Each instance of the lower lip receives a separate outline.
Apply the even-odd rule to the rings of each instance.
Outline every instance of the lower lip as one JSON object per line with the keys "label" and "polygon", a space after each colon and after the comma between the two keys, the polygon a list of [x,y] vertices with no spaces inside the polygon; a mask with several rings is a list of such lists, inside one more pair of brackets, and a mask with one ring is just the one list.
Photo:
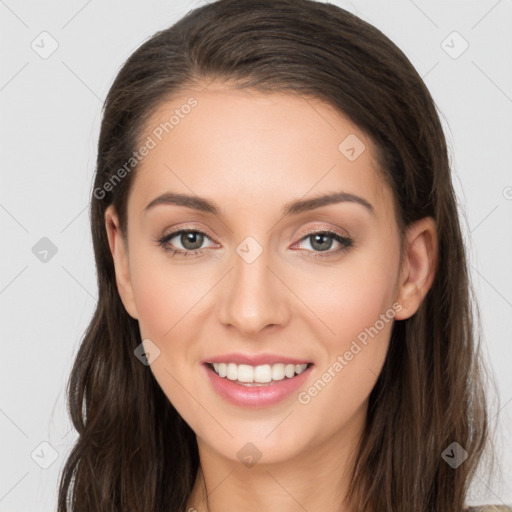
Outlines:
{"label": "lower lip", "polygon": [[265,385],[255,386],[245,386],[241,384],[237,384],[230,380],[219,376],[214,371],[208,364],[203,364],[214,390],[223,398],[232,404],[243,407],[256,408],[261,408],[270,406],[279,403],[290,395],[306,382],[314,364],[310,364],[307,369],[300,374],[290,379],[286,379]]}

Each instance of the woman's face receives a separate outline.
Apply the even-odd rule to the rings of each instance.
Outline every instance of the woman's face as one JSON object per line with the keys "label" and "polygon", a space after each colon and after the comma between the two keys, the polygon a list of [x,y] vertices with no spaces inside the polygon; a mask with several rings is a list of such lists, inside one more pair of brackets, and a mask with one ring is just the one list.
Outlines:
{"label": "woman's face", "polygon": [[[413,314],[419,303],[402,301],[403,292],[415,288],[407,279],[414,265],[399,266],[399,237],[391,192],[379,178],[371,141],[357,127],[321,101],[279,93],[269,95],[212,84],[201,92],[186,92],[157,108],[141,139],[145,145],[128,200],[128,245],[122,246],[114,209],[108,208],[106,219],[120,294],[128,313],[138,320],[151,371],[170,401],[198,436],[198,442],[210,452],[234,461],[278,462],[299,457],[357,437],[364,423],[367,399],[383,366],[393,322]],[[282,371],[295,362],[310,364],[301,375],[283,379]],[[207,362],[232,363],[226,378],[214,374]],[[259,380],[276,379],[261,386],[246,386],[230,379],[250,381],[256,372]],[[173,204],[171,193],[190,198]],[[331,200],[313,202],[327,195]],[[254,365],[235,366],[236,361]],[[172,234],[185,229],[189,234]]]}

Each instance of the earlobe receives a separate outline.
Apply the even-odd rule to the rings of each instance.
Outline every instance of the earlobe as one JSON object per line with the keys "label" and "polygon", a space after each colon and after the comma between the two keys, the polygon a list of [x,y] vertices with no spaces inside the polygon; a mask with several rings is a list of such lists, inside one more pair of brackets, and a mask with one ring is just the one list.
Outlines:
{"label": "earlobe", "polygon": [[437,268],[438,256],[438,239],[435,221],[432,217],[426,217],[411,224],[407,229],[404,242],[405,246],[405,253],[400,274],[400,280],[398,284],[398,292],[397,301],[403,308],[396,314],[395,319],[400,320],[411,317],[417,311],[430,288],[433,282]]}
{"label": "earlobe", "polygon": [[121,299],[128,314],[135,319],[138,319],[134,298],[133,289],[130,276],[130,271],[128,259],[127,248],[123,239],[117,214],[112,204],[105,211],[104,220],[111,254],[113,259],[115,270],[117,288]]}

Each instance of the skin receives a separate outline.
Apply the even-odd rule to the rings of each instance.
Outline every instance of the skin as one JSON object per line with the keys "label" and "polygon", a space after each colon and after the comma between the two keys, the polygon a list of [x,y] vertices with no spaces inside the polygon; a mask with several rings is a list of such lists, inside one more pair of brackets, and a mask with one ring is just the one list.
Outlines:
{"label": "skin", "polygon": [[[393,318],[401,320],[414,315],[432,283],[437,257],[437,236],[433,218],[420,219],[406,230],[406,256],[400,265],[400,245],[392,193],[379,176],[372,141],[350,121],[322,101],[281,93],[264,94],[251,90],[238,91],[216,81],[200,92],[188,90],[160,105],[151,118],[143,139],[192,95],[199,103],[140,163],[128,200],[128,244],[123,242],[115,209],[107,208],[105,224],[114,261],[118,290],[127,312],[140,323],[141,339],[150,339],[161,352],[149,367],[169,400],[196,433],[201,465],[187,509],[217,511],[232,510],[337,511],[345,494],[354,451],[365,422],[368,398],[385,360],[393,321],[389,321],[308,404],[299,403],[296,392],[275,406],[251,410],[227,403],[213,390],[200,363],[207,357],[231,352],[274,353],[312,361],[315,365],[306,385],[298,391],[305,391],[349,349],[354,339],[396,303],[400,309]],[[280,216],[285,202],[341,191],[358,195],[374,205],[375,215],[353,202],[332,204],[296,215]],[[154,240],[183,227],[207,232],[199,256],[171,256]],[[169,191],[205,197],[219,205],[221,216],[173,205],[159,205],[144,213],[144,208],[158,195]],[[355,242],[346,252],[333,252],[342,245],[329,237],[322,252],[306,232],[310,229],[320,232],[330,228]],[[250,234],[264,250],[252,263],[247,263],[235,249]],[[349,135],[354,133],[367,148],[352,162],[337,147]],[[260,461],[248,468],[236,454],[249,441],[262,453]],[[179,235],[167,243],[179,249],[194,247],[192,240],[185,248]],[[202,481],[204,475],[208,494],[208,508],[205,502]]]}

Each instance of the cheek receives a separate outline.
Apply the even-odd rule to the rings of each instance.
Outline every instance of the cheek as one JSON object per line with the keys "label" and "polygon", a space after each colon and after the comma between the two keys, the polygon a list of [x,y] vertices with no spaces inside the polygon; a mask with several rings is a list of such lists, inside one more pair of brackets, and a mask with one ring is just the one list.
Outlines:
{"label": "cheek", "polygon": [[173,264],[167,256],[157,253],[161,250],[134,251],[131,267],[132,284],[141,332],[144,337],[162,340],[166,335],[171,336],[170,330],[175,331],[175,325],[179,326],[180,319],[186,320],[187,313],[205,292],[205,288],[208,281],[205,276],[201,276],[197,271],[189,267]]}
{"label": "cheek", "polygon": [[[336,285],[331,285],[321,293],[313,295],[313,305],[322,321],[328,326],[329,330],[316,322],[320,326],[318,331],[324,354],[312,380],[310,387],[303,390],[298,398],[305,410],[318,419],[312,420],[315,429],[323,432],[326,436],[355,417],[357,411],[363,411],[368,397],[376,382],[384,364],[389,345],[394,315],[392,291],[393,282],[388,273],[369,271],[364,273],[353,272],[348,275],[341,275]],[[331,419],[331,426],[327,429],[321,424],[326,415]]]}
{"label": "cheek", "polygon": [[[385,251],[379,250],[377,244],[372,250],[362,251],[351,259],[346,259],[335,271],[331,269],[330,279],[324,278],[321,288],[311,279],[308,286],[316,291],[310,295],[311,305],[325,324],[329,326],[330,331],[323,329],[322,339],[327,356],[315,376],[315,385],[303,394],[301,403],[310,404],[319,410],[330,410],[334,424],[343,422],[362,406],[373,388],[384,363],[387,352],[395,314],[393,294],[398,271],[398,251],[391,246]],[[340,405],[333,409],[333,402]]]}
{"label": "cheek", "polygon": [[202,412],[195,408],[195,403],[184,390],[190,387],[187,382],[196,357],[194,346],[190,344],[190,334],[194,327],[191,321],[198,308],[193,308],[205,291],[196,278],[191,278],[192,271],[185,271],[185,266],[173,266],[167,258],[156,255],[152,252],[140,251],[132,256],[132,282],[138,315],[139,326],[142,339],[149,339],[161,350],[158,356],[151,364],[151,371],[169,400],[187,421],[191,421]]}
{"label": "cheek", "polygon": [[[377,323],[378,331],[382,330],[384,337],[389,333],[389,329],[394,313],[392,306],[394,299],[394,292],[398,269],[398,253],[391,247],[386,251],[379,251],[377,246],[371,250],[367,249],[342,260],[337,264],[313,273],[304,271],[297,281],[300,285],[299,294],[317,319],[317,332],[331,348],[341,349]],[[380,320],[382,315],[386,316],[384,323]]]}
{"label": "cheek", "polygon": [[144,273],[139,279],[134,280],[134,291],[139,323],[142,336],[150,338],[161,339],[164,335],[175,324],[176,308],[180,299],[180,295],[186,294],[186,289],[177,286],[175,289],[177,294],[173,294],[169,293],[169,283],[166,282],[165,278],[153,268]]}

